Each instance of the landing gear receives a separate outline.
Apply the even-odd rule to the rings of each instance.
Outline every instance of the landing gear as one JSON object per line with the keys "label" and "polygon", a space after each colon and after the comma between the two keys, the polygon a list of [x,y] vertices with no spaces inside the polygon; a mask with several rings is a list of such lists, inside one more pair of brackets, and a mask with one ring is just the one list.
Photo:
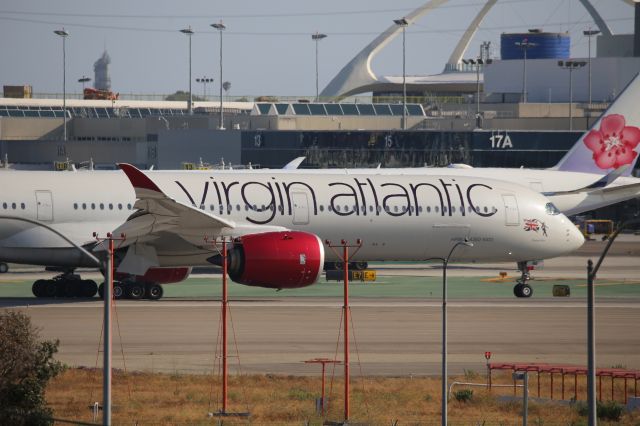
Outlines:
{"label": "landing gear", "polygon": [[[159,300],[163,295],[163,289],[159,284],[122,281],[114,281],[113,290],[113,297],[116,299],[129,299],[138,300],[142,299]],[[101,283],[98,289],[98,294],[100,298],[104,298],[104,283]]]}
{"label": "landing gear", "polygon": [[156,300],[160,299],[163,295],[163,289],[160,285],[156,284],[147,284],[146,286],[145,293],[146,297],[151,300]]}
{"label": "landing gear", "polygon": [[526,261],[522,262],[518,262],[518,268],[521,273],[521,275],[513,289],[515,296],[521,298],[527,298],[531,297],[533,293],[533,288],[527,283],[531,278],[527,263]]}
{"label": "landing gear", "polygon": [[9,269],[8,265],[6,263],[2,262],[0,262],[0,273],[7,273]]}
{"label": "landing gear", "polygon": [[32,287],[32,292],[36,298],[52,298],[56,297],[65,298],[90,298],[94,296],[98,288],[96,283],[92,280],[82,280],[79,275],[71,273],[65,273],[48,280],[37,280]]}
{"label": "landing gear", "polygon": [[522,298],[526,298],[531,297],[533,291],[532,287],[528,284],[516,284],[514,287],[514,295],[517,297]]}

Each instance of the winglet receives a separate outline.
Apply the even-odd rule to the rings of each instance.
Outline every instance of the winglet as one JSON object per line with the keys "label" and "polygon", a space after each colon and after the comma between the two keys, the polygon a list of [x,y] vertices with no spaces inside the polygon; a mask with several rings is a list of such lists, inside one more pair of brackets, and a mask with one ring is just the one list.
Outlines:
{"label": "winglet", "polygon": [[117,163],[118,167],[126,174],[132,185],[136,191],[136,195],[139,189],[142,189],[157,192],[163,194],[162,192],[154,182],[138,169],[134,166],[130,164],[126,163]]}

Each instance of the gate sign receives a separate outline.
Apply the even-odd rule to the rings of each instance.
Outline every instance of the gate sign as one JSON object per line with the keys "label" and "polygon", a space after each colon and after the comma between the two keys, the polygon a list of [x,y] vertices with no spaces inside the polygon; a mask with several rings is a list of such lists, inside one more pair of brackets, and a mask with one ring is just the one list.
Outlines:
{"label": "gate sign", "polygon": [[504,149],[513,148],[513,144],[509,135],[505,130],[504,134],[499,133],[493,133],[489,138],[491,145],[491,149]]}

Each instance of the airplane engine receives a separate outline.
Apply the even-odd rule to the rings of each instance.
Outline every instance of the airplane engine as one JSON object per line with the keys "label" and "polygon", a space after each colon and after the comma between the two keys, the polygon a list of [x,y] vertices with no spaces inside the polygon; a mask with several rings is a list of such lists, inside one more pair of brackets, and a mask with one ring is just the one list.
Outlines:
{"label": "airplane engine", "polygon": [[310,285],[317,281],[323,268],[324,260],[324,248],[322,242],[316,235],[304,232],[292,231],[285,232],[272,232],[246,235],[236,240],[228,255],[228,270],[230,278],[235,282],[246,285],[280,289],[285,288],[298,288]]}

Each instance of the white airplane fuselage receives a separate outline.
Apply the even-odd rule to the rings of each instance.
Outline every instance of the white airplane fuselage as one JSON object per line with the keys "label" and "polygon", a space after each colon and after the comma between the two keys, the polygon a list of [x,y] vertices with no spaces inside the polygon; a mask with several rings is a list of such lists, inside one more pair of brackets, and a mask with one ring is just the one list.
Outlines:
{"label": "white airplane fuselage", "polygon": [[[548,199],[525,186],[479,176],[471,177],[458,174],[456,169],[439,170],[451,173],[444,176],[380,173],[313,172],[253,171],[211,171],[195,172],[159,171],[146,173],[169,197],[186,204],[193,205],[211,215],[238,223],[278,226],[310,232],[333,242],[362,240],[363,246],[358,255],[361,260],[420,260],[446,256],[456,242],[467,239],[474,247],[459,246],[456,250],[455,259],[471,261],[518,261],[549,258],[569,253],[583,244],[582,235],[564,215],[549,210]],[[78,244],[91,244],[93,232],[104,234],[118,228],[134,211],[135,194],[124,173],[108,171],[46,172],[2,171],[0,175],[0,215],[30,218],[51,226]],[[63,240],[46,229],[22,222],[0,219],[0,261],[61,266],[77,266],[79,256]],[[203,245],[202,251],[194,250],[190,257],[184,253],[158,252],[159,266],[188,266],[205,265],[210,253]],[[326,250],[327,260],[335,259],[331,250]]]}

